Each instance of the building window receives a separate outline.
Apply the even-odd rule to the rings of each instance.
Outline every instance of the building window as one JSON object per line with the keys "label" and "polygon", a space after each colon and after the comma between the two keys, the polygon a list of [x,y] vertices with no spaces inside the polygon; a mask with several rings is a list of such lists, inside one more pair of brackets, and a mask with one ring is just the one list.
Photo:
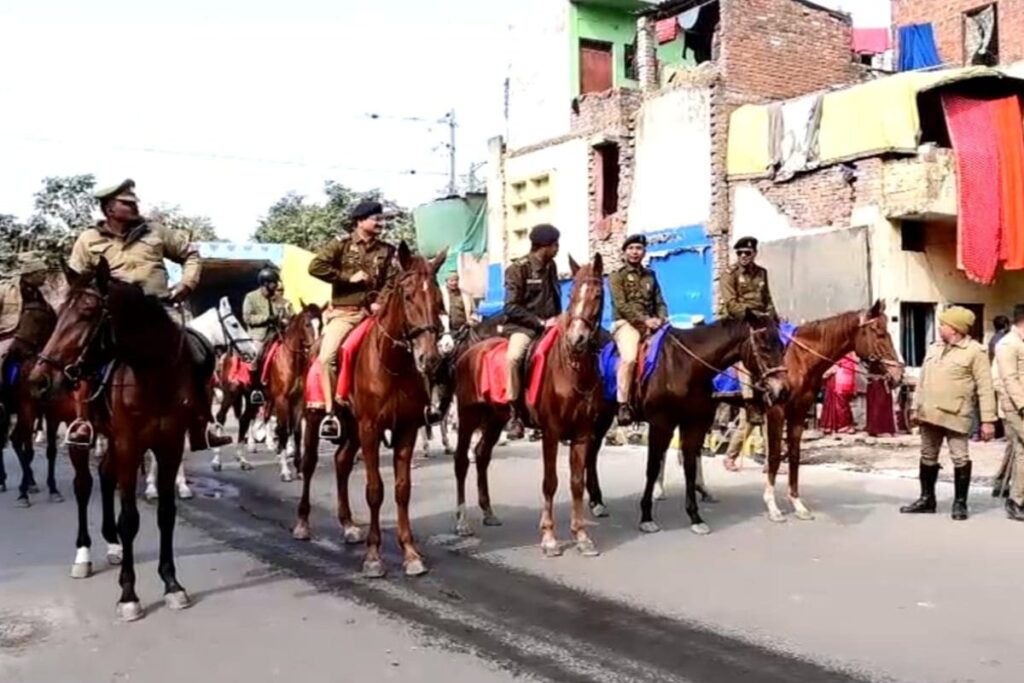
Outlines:
{"label": "building window", "polygon": [[638,40],[634,36],[634,41],[630,44],[625,45],[624,56],[625,78],[634,81],[639,80],[639,66],[637,58],[637,46]]}
{"label": "building window", "polygon": [[993,66],[999,63],[998,17],[997,4],[993,3],[964,13],[963,32],[964,63],[968,65],[976,65]]}
{"label": "building window", "polygon": [[925,223],[919,221],[909,220],[905,220],[901,222],[901,247],[903,251],[912,252],[925,252]]}
{"label": "building window", "polygon": [[613,69],[612,44],[604,42],[587,40],[580,40],[580,90],[581,94],[604,92],[613,88]]}
{"label": "building window", "polygon": [[927,302],[903,302],[901,306],[900,316],[901,330],[901,353],[907,365],[911,367],[921,367],[928,347],[935,339],[935,303]]}
{"label": "building window", "polygon": [[599,212],[599,219],[618,213],[619,207],[620,157],[619,144],[611,142],[594,146],[597,164],[595,171],[597,208]]}

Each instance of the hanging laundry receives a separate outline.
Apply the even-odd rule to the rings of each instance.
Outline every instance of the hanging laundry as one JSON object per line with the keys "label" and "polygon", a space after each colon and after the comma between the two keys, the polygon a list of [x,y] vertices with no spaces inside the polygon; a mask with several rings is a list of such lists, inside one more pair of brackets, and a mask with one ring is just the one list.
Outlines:
{"label": "hanging laundry", "polygon": [[998,122],[997,129],[999,140],[997,147],[1000,155],[1001,177],[1002,230],[1001,256],[1006,270],[1024,270],[1024,124],[1020,99],[1016,96],[1010,96],[998,100]]}
{"label": "hanging laundry", "polygon": [[891,46],[891,37],[889,28],[853,28],[853,51],[858,54],[865,54],[872,55],[885,53]]}
{"label": "hanging laundry", "polygon": [[782,183],[792,178],[798,173],[817,168],[819,155],[818,144],[822,107],[822,93],[816,93],[782,103],[781,111],[781,138],[777,144],[779,167],[775,180]]}
{"label": "hanging laundry", "polygon": [[674,41],[678,37],[679,27],[678,20],[674,17],[662,19],[656,22],[655,28],[658,44],[664,44]]}
{"label": "hanging laundry", "polygon": [[938,66],[942,64],[936,45],[932,23],[924,23],[905,26],[899,28],[899,50],[898,71],[909,71]]}

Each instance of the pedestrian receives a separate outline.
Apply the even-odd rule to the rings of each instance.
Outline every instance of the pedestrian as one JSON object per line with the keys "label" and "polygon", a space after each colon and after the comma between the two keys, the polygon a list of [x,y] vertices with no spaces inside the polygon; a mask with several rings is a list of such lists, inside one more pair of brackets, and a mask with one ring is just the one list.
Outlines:
{"label": "pedestrian", "polygon": [[969,455],[969,435],[973,402],[978,400],[982,438],[987,441],[993,437],[996,418],[995,399],[986,349],[969,335],[975,320],[974,312],[955,305],[940,314],[939,340],[930,346],[926,355],[915,397],[914,404],[921,435],[921,457],[919,471],[921,493],[918,500],[899,509],[903,513],[934,513],[936,509],[935,488],[940,468],[938,458],[943,442],[947,443],[954,466],[954,499],[951,518],[958,521],[968,519],[967,497],[971,480],[972,464]]}
{"label": "pedestrian", "polygon": [[1016,306],[1013,326],[995,346],[996,375],[996,388],[1003,413],[1008,440],[1007,455],[1012,456],[1006,464],[1010,471],[1001,477],[1001,481],[1011,480],[1010,491],[1005,506],[1008,517],[1016,521],[1024,521],[1024,306]]}
{"label": "pedestrian", "polygon": [[880,366],[872,365],[869,369],[870,373],[866,390],[866,430],[869,436],[875,437],[895,435],[897,430],[893,394],[883,370]]}
{"label": "pedestrian", "polygon": [[990,361],[994,361],[995,357],[995,350],[997,345],[1007,334],[1011,328],[1011,323],[1008,317],[1000,314],[993,319],[993,323],[994,333],[988,344],[988,350]]}
{"label": "pedestrian", "polygon": [[855,357],[851,352],[825,372],[825,396],[820,425],[824,433],[850,434],[855,431],[851,401],[855,394],[856,382],[856,364]]}

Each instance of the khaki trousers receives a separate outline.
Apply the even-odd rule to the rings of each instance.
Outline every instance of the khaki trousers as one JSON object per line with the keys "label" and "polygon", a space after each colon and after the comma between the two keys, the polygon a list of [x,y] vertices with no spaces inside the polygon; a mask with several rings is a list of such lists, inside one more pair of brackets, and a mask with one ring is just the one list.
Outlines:
{"label": "khaki trousers", "polygon": [[631,324],[624,320],[614,321],[612,328],[612,333],[619,355],[619,363],[617,373],[617,400],[619,404],[625,404],[629,402],[631,395],[631,390],[635,374],[641,336],[640,332]]}
{"label": "khaki trousers", "polygon": [[750,421],[748,417],[746,408],[741,408],[739,412],[739,422],[737,427],[732,434],[725,454],[727,458],[734,460],[738,458],[741,453],[744,446],[752,434],[754,426]]}
{"label": "khaki trousers", "polygon": [[337,364],[339,348],[348,334],[366,318],[367,314],[364,310],[347,310],[328,310],[319,353],[319,360],[321,364],[321,379],[325,403],[325,409],[328,414],[332,412],[338,371]]}
{"label": "khaki trousers", "polygon": [[1024,421],[1016,411],[1010,406],[1006,406],[1004,420],[1009,444],[1008,449],[1012,449],[1013,456],[1007,466],[1011,468],[1010,497],[1017,505],[1024,505]]}
{"label": "khaki trousers", "polygon": [[520,385],[521,369],[526,352],[532,340],[530,335],[520,332],[514,332],[510,335],[507,349],[508,395],[509,401],[512,402],[518,399],[521,391]]}
{"label": "khaki trousers", "polygon": [[921,464],[933,466],[938,464],[940,451],[944,440],[948,445],[950,457],[955,467],[961,467],[966,465],[970,462],[969,453],[969,435],[958,433],[942,427],[922,422],[920,426],[921,442]]}

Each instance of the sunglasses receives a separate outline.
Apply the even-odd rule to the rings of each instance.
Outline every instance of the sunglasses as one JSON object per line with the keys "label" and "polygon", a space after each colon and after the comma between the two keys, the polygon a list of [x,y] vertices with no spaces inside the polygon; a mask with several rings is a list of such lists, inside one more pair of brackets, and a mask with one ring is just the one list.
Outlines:
{"label": "sunglasses", "polygon": [[736,254],[740,256],[747,256],[752,255],[755,253],[751,250],[738,250],[737,249]]}

